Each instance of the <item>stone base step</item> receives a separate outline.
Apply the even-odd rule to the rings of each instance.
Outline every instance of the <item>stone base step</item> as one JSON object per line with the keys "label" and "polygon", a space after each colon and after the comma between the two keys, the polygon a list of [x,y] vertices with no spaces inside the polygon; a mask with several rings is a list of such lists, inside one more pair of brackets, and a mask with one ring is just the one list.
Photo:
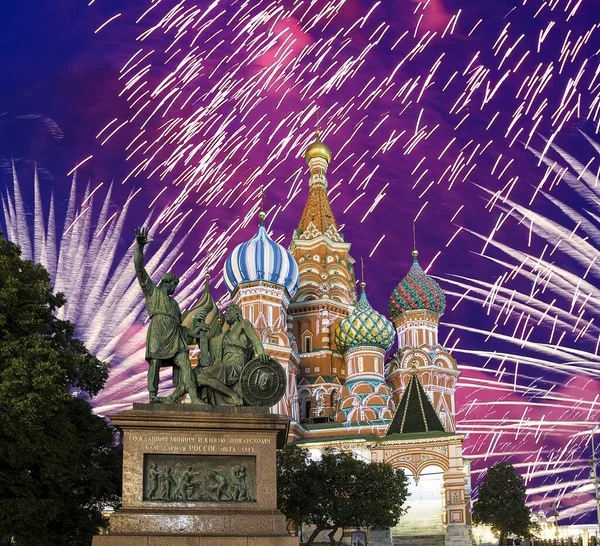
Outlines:
{"label": "stone base step", "polygon": [[130,535],[126,536],[108,535],[102,536],[94,536],[92,546],[299,546],[299,538],[287,536],[274,536],[270,537],[260,536],[243,537],[237,536],[170,536]]}
{"label": "stone base step", "polygon": [[444,529],[440,527],[430,528],[426,527],[420,528],[416,527],[411,530],[409,529],[405,529],[400,532],[396,532],[392,533],[392,536],[401,538],[419,536],[425,537],[426,536],[439,536],[444,534]]}
{"label": "stone base step", "polygon": [[413,536],[393,536],[393,546],[445,546],[445,535],[433,535],[421,536],[417,535]]}

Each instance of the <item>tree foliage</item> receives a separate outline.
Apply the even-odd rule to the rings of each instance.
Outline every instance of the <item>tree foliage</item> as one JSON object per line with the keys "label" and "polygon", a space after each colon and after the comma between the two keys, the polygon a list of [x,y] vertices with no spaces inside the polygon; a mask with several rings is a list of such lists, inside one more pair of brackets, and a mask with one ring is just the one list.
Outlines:
{"label": "tree foliage", "polygon": [[499,536],[499,545],[503,546],[506,539],[509,535],[526,538],[530,537],[535,528],[535,524],[531,521],[531,512],[525,503],[526,491],[522,476],[518,475],[511,464],[503,462],[489,467],[485,478],[479,487],[479,494],[478,499],[473,506],[473,519],[475,523],[486,524],[492,526],[492,531]]}
{"label": "tree foliage", "polygon": [[394,526],[405,511],[402,507],[407,497],[408,480],[403,471],[385,463],[369,463],[355,458],[351,455],[330,450],[324,452],[320,460],[310,459],[307,450],[291,444],[278,451],[278,508],[295,524],[310,524],[317,527],[306,544],[312,544],[319,532],[332,529],[331,538],[339,528],[386,528]]}
{"label": "tree foliage", "polygon": [[6,240],[0,235],[0,422],[0,542],[13,540],[17,546],[62,546],[90,544],[91,538],[103,523],[101,509],[118,504],[120,491],[121,454],[114,430],[102,417],[94,415],[86,398],[95,395],[103,387],[108,376],[108,367],[90,354],[74,336],[73,324],[56,318],[56,312],[66,301],[62,294],[53,295],[48,274],[42,266],[20,259],[20,248]]}

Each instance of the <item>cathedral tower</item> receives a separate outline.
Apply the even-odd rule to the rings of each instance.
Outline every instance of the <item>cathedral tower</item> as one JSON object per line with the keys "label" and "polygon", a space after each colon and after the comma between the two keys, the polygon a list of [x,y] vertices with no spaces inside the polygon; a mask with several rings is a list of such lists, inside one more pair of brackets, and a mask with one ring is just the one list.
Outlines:
{"label": "cathedral tower", "polygon": [[252,323],[260,337],[266,352],[283,366],[286,373],[287,382],[286,395],[272,411],[298,420],[296,378],[299,359],[295,345],[289,335],[287,310],[292,296],[295,294],[299,282],[298,267],[292,255],[283,247],[272,240],[265,229],[264,222],[265,215],[262,209],[259,214],[260,224],[257,232],[250,240],[238,245],[226,259],[224,270],[224,280],[233,300],[241,309],[244,317]]}
{"label": "cathedral tower", "polygon": [[346,381],[341,390],[335,420],[339,422],[358,423],[369,423],[393,417],[393,402],[390,389],[384,379],[384,363],[385,355],[394,342],[394,329],[390,321],[372,308],[367,299],[365,289],[366,283],[361,282],[361,296],[353,312],[339,323],[335,331],[335,346],[343,353],[346,367]]}
{"label": "cathedral tower", "polygon": [[445,296],[439,285],[425,273],[419,264],[417,250],[413,250],[413,263],[408,273],[392,292],[388,306],[398,337],[398,349],[387,364],[386,379],[393,390],[395,402],[399,402],[400,398],[410,379],[413,363],[416,365],[420,381],[431,399],[435,409],[446,431],[455,431],[456,427],[455,391],[459,373],[455,360],[439,342],[438,335],[439,322],[445,308]]}
{"label": "cathedral tower", "polygon": [[290,329],[298,345],[300,360],[298,383],[301,421],[310,419],[325,420],[333,418],[341,384],[347,379],[344,360],[333,340],[333,333],[339,321],[350,313],[356,300],[355,281],[353,266],[354,261],[349,254],[350,244],[345,242],[333,215],[327,192],[328,183],[326,175],[331,158],[331,151],[321,140],[317,132],[317,138],[308,148],[305,155],[310,171],[308,198],[298,226],[293,235],[290,251],[299,266],[299,287],[289,307]]}

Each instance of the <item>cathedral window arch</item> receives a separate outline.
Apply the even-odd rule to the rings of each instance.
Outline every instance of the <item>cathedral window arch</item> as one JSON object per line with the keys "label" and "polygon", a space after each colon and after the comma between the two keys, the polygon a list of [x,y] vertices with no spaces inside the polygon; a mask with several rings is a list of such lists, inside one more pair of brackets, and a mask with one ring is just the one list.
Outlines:
{"label": "cathedral window arch", "polygon": [[337,408],[337,407],[339,392],[337,389],[333,389],[331,393],[331,406],[334,412],[336,412]]}
{"label": "cathedral window arch", "polygon": [[299,401],[300,420],[305,421],[310,418],[311,408],[311,393],[305,390],[300,392]]}

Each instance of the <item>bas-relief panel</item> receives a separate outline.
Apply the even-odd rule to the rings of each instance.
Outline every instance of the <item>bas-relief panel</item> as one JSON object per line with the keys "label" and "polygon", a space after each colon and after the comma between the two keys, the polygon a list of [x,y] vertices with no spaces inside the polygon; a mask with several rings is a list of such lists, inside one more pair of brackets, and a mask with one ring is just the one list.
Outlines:
{"label": "bas-relief panel", "polygon": [[145,501],[170,502],[187,502],[191,501],[202,502],[256,502],[256,458],[251,456],[187,455],[145,454],[144,462],[143,497]]}

